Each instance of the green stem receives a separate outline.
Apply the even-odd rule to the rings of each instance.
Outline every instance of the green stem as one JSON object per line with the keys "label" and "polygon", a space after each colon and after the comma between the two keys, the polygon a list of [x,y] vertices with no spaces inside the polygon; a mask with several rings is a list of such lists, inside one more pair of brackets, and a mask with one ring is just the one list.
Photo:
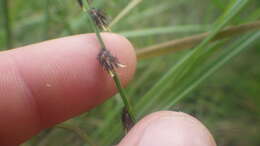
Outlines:
{"label": "green stem", "polygon": [[[114,71],[113,70],[114,77],[113,75],[113,79],[117,88],[124,103],[124,104],[128,111],[131,118],[135,123],[136,121],[134,114],[133,109],[129,101],[125,91],[124,90],[122,86],[119,78],[116,72]],[[106,49],[105,44],[101,36],[99,28],[97,27],[93,21],[93,20],[89,14],[88,13],[88,17],[90,21],[90,23],[93,29],[94,29],[97,36],[99,42],[101,46],[101,49]],[[83,1],[83,11],[87,12],[90,8],[89,3],[88,5],[87,1]]]}
{"label": "green stem", "polygon": [[[90,15],[88,13],[87,17],[88,15],[88,18],[90,21],[91,26],[94,30],[97,36],[99,42],[101,46],[101,48],[105,48],[105,45],[103,40],[100,34],[100,31],[95,24],[92,19]],[[86,0],[83,0],[83,11],[86,12],[91,9],[91,8]]]}
{"label": "green stem", "polygon": [[8,2],[10,1],[6,0],[1,0],[2,9],[3,17],[5,31],[6,39],[6,48],[9,49],[13,47],[12,39],[12,35],[11,26],[9,12],[9,4]]}
{"label": "green stem", "polygon": [[116,24],[120,21],[118,20],[120,20],[126,15],[134,8],[141,2],[143,1],[141,0],[131,0],[133,1],[129,2],[127,6],[118,14],[114,20],[110,23],[109,28],[111,28]]}
{"label": "green stem", "polygon": [[133,109],[127,96],[125,91],[122,87],[120,80],[116,72],[114,72],[114,76],[113,79],[115,83],[117,88],[118,88],[120,95],[121,96],[125,106],[127,109],[131,118],[133,121],[134,122],[136,122],[135,116],[133,110]]}
{"label": "green stem", "polygon": [[44,35],[44,39],[47,40],[49,37],[49,33],[48,35],[49,31],[49,23],[50,19],[49,10],[49,3],[50,1],[49,0],[45,0],[45,14],[44,18],[45,16],[44,21],[44,30],[43,28],[44,32],[43,31]]}
{"label": "green stem", "polygon": [[70,131],[74,132],[74,133],[80,137],[83,141],[87,143],[91,146],[97,146],[97,144],[95,144],[87,134],[79,128],[75,126],[69,124],[61,123],[63,124],[59,124],[55,126],[55,127],[64,129]]}

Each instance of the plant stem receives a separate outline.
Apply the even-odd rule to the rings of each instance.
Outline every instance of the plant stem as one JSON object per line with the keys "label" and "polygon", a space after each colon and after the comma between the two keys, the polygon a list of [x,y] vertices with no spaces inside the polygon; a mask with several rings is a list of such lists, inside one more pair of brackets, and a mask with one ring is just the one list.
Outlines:
{"label": "plant stem", "polygon": [[49,37],[49,23],[50,19],[49,10],[49,5],[50,1],[49,0],[45,0],[45,9],[44,24],[44,30],[43,28],[44,32],[43,31],[44,35],[44,39],[47,40]]}
{"label": "plant stem", "polygon": [[[208,31],[207,33],[202,33],[197,35],[189,36],[191,37],[186,37],[181,39],[173,40],[159,44],[150,46],[148,47],[137,50],[137,58],[139,59],[143,59],[170,53],[170,52],[174,52],[180,50],[191,48],[198,44],[209,35]],[[229,37],[238,35],[255,30],[260,29],[260,21],[256,21],[254,22],[240,25],[236,26],[229,27],[221,31],[214,37],[212,41],[214,41],[224,39]]]}
{"label": "plant stem", "polygon": [[127,96],[125,91],[122,87],[120,80],[116,72],[114,72],[114,76],[113,79],[115,83],[117,88],[118,88],[120,95],[121,96],[123,101],[126,108],[129,113],[130,116],[134,123],[135,122],[136,122],[135,116],[133,110],[133,109]]}
{"label": "plant stem", "polygon": [[124,8],[116,17],[110,24],[109,26],[110,30],[114,25],[118,23],[120,19],[121,19],[126,15],[134,8],[141,2],[143,1],[141,0],[133,0],[127,5],[128,6]]}
{"label": "plant stem", "polygon": [[[116,72],[116,71],[112,70],[114,71],[112,71],[114,76],[112,77],[118,90],[123,101],[126,108],[129,113],[130,116],[134,123],[135,121],[136,123],[136,120],[134,114],[133,109],[130,103],[125,91],[124,90],[124,89],[121,84],[119,77]],[[97,36],[99,42],[101,46],[101,49],[106,49],[105,43],[104,42],[101,36],[99,28],[96,26],[93,20],[89,14],[88,13],[88,17],[90,21],[90,23],[93,29],[94,29]],[[90,7],[86,1],[83,1],[83,9],[86,13],[90,8]]]}
{"label": "plant stem", "polygon": [[2,9],[3,17],[5,31],[6,41],[6,48],[9,49],[13,47],[12,39],[12,35],[11,26],[9,12],[9,4],[8,2],[10,1],[6,0],[1,0]]}
{"label": "plant stem", "polygon": [[[106,48],[103,40],[100,34],[100,31],[93,21],[90,15],[88,13],[87,15],[89,20],[92,28],[93,28],[95,32],[99,42],[101,46],[101,48]],[[83,11],[87,13],[87,12],[90,8],[89,3],[84,0],[83,1]]]}
{"label": "plant stem", "polygon": [[60,128],[74,132],[74,133],[80,137],[83,141],[87,143],[91,146],[97,146],[91,139],[88,135],[79,128],[70,124],[69,124],[61,123],[63,124],[59,124],[54,127]]}

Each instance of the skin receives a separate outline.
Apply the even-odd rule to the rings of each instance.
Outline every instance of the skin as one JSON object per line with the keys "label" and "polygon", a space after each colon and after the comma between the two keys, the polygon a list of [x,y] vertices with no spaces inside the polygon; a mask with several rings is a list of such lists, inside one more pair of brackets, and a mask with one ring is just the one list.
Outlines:
{"label": "skin", "polygon": [[[0,119],[0,145],[7,146],[16,146],[24,142],[44,129],[88,111],[104,101],[116,93],[116,89],[112,80],[99,64],[96,58],[99,51],[99,44],[96,38],[95,34],[85,34],[52,40],[6,51],[0,53]],[[197,120],[187,114],[167,111],[162,111],[149,115],[139,122],[120,143],[119,146],[128,146],[132,145],[143,146],[151,146],[161,144],[166,146],[171,145],[185,146],[187,145],[214,146],[215,142],[206,128]],[[130,42],[123,37],[115,34],[105,33],[102,36],[108,49],[119,59],[121,63],[128,67],[118,69],[117,71],[124,86],[131,79],[135,71],[136,59],[135,53],[133,47]]]}

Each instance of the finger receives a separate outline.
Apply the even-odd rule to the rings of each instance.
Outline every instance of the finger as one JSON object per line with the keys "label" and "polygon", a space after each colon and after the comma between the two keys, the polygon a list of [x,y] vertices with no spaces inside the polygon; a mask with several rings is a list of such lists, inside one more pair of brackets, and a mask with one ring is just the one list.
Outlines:
{"label": "finger", "polygon": [[154,113],[144,118],[144,119],[137,123],[124,139],[120,143],[118,146],[216,146],[215,142],[213,138],[207,129],[196,119],[186,114],[178,112],[162,111],[160,112]]}
{"label": "finger", "polygon": [[[99,104],[116,92],[116,89],[112,80],[100,65],[96,58],[100,48],[99,44],[94,33],[63,38],[49,41],[24,47],[0,53],[0,119],[0,145],[8,145],[20,143],[38,132],[42,129],[50,126],[87,111]],[[132,78],[135,68],[135,54],[132,46],[126,39],[116,34],[107,33],[102,35],[106,45],[113,55],[117,57],[121,63],[128,67],[118,69],[118,73],[124,85]]]}

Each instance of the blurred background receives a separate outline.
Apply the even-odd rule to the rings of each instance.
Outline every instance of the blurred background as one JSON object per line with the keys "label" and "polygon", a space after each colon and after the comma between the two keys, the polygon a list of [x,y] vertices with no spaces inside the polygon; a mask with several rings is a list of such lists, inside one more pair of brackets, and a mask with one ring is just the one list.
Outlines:
{"label": "blurred background", "polygon": [[[184,78],[175,84],[163,87],[167,89],[157,97],[154,95],[149,98],[142,98],[143,96],[147,97],[147,92],[170,70],[187,54],[191,52],[191,49],[185,49],[164,55],[159,54],[152,57],[138,60],[137,72],[131,84],[127,87],[127,91],[141,119],[145,114],[163,109],[173,110],[185,112],[194,116],[201,120],[209,129],[215,138],[218,146],[246,146],[244,145],[256,146],[260,145],[260,41],[253,41],[242,51],[215,71],[193,90],[188,92],[189,81],[196,80],[201,74],[196,74],[190,78]],[[145,47],[155,45],[167,41],[182,38],[209,31],[219,16],[223,14],[231,0],[139,0],[140,2],[126,15],[121,20],[112,27],[112,31],[123,35],[129,39],[133,44],[137,51]],[[75,0],[43,0],[39,1],[31,0],[1,0],[0,25],[0,49],[3,50],[51,39],[77,34],[93,32],[86,17],[82,12]],[[112,145],[117,143],[121,139],[124,134],[121,124],[120,117],[121,109],[123,105],[118,95],[114,97],[90,112],[67,121],[62,125],[48,129],[39,134],[22,146],[55,146],[59,145],[66,146],[85,146]],[[233,19],[227,25],[236,25],[253,22],[260,19],[260,0],[250,0]],[[93,5],[104,10],[109,16],[112,21],[132,0],[94,0]],[[246,35],[245,40],[254,34],[245,33],[238,36],[234,36],[219,45],[215,46],[224,50],[230,47],[238,41],[242,36]],[[71,124],[80,129],[85,141],[74,131],[68,128]],[[191,75],[201,67],[206,67],[205,63],[194,65],[191,71]],[[213,54],[208,60],[219,56],[224,53],[220,51]],[[172,104],[168,104],[175,100],[182,93],[186,95]],[[6,16],[5,2],[8,2],[9,17]],[[150,103],[146,110],[143,110],[143,106]],[[158,99],[152,100],[153,96]]]}

